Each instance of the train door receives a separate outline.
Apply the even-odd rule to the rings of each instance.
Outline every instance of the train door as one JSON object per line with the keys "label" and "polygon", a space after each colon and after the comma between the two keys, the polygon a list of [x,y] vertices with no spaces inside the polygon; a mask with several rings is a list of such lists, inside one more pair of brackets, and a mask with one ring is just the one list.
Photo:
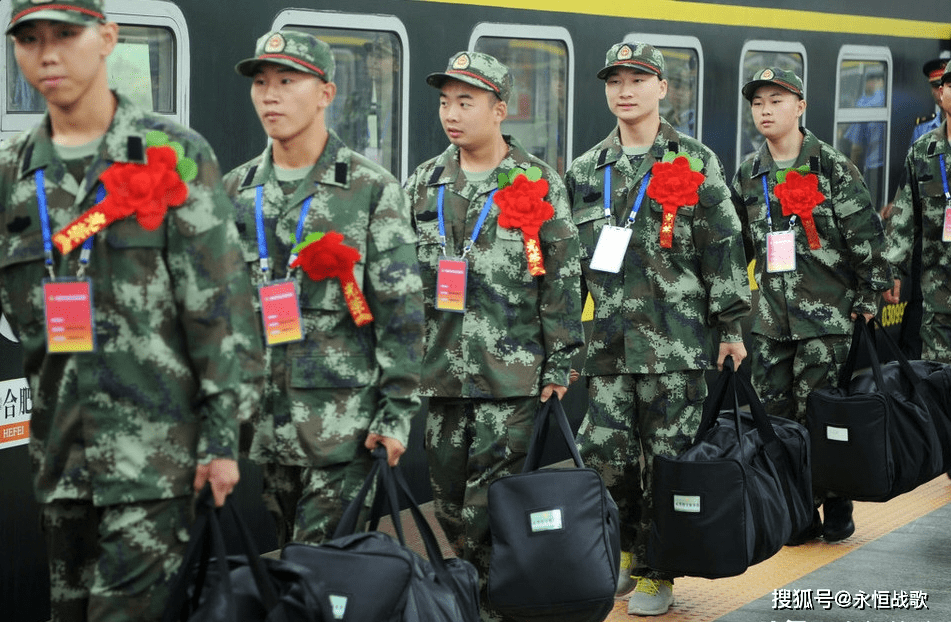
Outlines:
{"label": "train door", "polygon": [[509,68],[513,78],[513,91],[508,103],[508,116],[502,127],[503,133],[513,135],[526,150],[549,164],[561,174],[565,173],[572,156],[572,147],[570,138],[573,134],[574,50],[570,34],[565,28],[519,24],[480,23],[473,30],[470,37],[468,49],[489,54],[495,57]]}
{"label": "train door", "polygon": [[292,28],[311,33],[329,44],[335,57],[337,95],[326,116],[327,123],[349,147],[382,165],[400,180],[406,179],[408,172],[408,115],[406,111],[409,89],[409,52],[407,31],[402,22],[394,16],[357,14],[294,9],[282,11],[275,19],[272,29]]}
{"label": "train door", "polygon": [[[801,43],[767,40],[753,40],[745,43],[741,52],[739,71],[739,85],[745,85],[759,69],[771,67],[794,71],[802,79],[805,92],[808,94],[808,68],[805,48]],[[741,163],[761,147],[764,140],[754,126],[749,103],[737,89],[738,104],[735,171],[739,169]],[[801,124],[805,126],[807,110],[801,118]]]}
{"label": "train door", "polygon": [[[22,355],[14,331],[5,319],[0,317],[0,474],[0,577],[0,597],[4,619],[32,622],[49,619],[49,577],[44,546],[38,525],[37,510],[32,491],[28,441],[32,396],[22,371]],[[184,124],[188,123],[189,65],[190,61],[188,31],[184,17],[177,6],[165,0],[106,0],[107,17],[120,25],[119,43],[109,60],[110,86],[144,106]],[[4,53],[0,57],[0,141],[38,124],[46,107],[42,99],[22,77],[15,63],[12,43],[7,36]],[[10,19],[10,3],[5,3],[0,9],[0,24],[7,25]]]}

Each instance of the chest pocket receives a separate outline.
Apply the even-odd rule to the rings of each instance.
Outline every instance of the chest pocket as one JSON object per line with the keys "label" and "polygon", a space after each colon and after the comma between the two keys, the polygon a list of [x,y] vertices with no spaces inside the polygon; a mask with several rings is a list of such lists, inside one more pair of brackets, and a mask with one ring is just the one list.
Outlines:
{"label": "chest pocket", "polygon": [[582,259],[590,259],[593,254],[600,233],[607,221],[604,215],[604,210],[602,206],[587,206],[572,213],[572,219],[578,230]]}

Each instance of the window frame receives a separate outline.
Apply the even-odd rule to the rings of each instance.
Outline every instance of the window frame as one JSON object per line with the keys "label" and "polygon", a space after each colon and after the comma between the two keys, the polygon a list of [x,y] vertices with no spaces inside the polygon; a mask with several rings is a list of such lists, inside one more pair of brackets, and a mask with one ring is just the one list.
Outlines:
{"label": "window frame", "polygon": [[696,128],[696,139],[702,142],[703,136],[703,119],[705,60],[703,47],[699,38],[693,36],[679,35],[671,35],[652,33],[639,33],[634,32],[626,34],[622,42],[628,43],[637,42],[646,43],[656,48],[682,48],[694,50],[697,54],[697,90],[695,118]]}
{"label": "window frame", "polygon": [[279,12],[272,23],[272,31],[299,26],[315,28],[375,31],[396,34],[402,47],[401,83],[399,87],[400,97],[400,120],[399,171],[393,174],[401,180],[405,180],[409,172],[409,140],[409,102],[411,55],[408,32],[402,20],[392,15],[370,14],[304,9],[286,9]]}
{"label": "window frame", "polygon": [[[759,51],[771,53],[793,53],[801,55],[803,62],[802,80],[804,93],[808,96],[808,85],[809,61],[806,48],[801,42],[758,39],[746,41],[741,50],[738,64],[739,88],[737,92],[737,109],[735,147],[735,170],[739,170],[743,160],[742,146],[743,114],[750,114],[750,105],[741,92],[742,86],[746,84],[749,78],[744,72],[745,57],[751,51]],[[800,121],[800,126],[805,126],[808,109],[803,114]]]}
{"label": "window frame", "polygon": [[[575,50],[571,34],[566,28],[559,26],[545,26],[530,24],[491,22],[480,22],[474,27],[470,34],[467,50],[474,51],[478,41],[481,37],[533,40],[555,40],[563,42],[566,48],[567,60],[566,93],[567,97],[565,113],[567,117],[565,130],[566,134],[564,163],[566,172],[573,159],[574,125],[575,55]],[[555,164],[549,163],[555,169]]]}
{"label": "window frame", "polygon": [[[189,33],[184,15],[178,6],[167,0],[106,0],[105,9],[108,19],[121,25],[154,27],[170,29],[174,37],[175,91],[174,99],[176,112],[172,114],[158,113],[185,125],[189,125],[190,115],[190,44]],[[7,91],[6,50],[0,56],[0,138],[33,128],[40,122],[44,113],[32,113],[12,112],[8,110],[6,95]],[[8,24],[10,19],[10,3],[6,3],[0,11],[0,24]]]}
{"label": "window frame", "polygon": [[[882,202],[887,204],[889,195],[889,175],[892,125],[891,121],[893,92],[894,65],[891,50],[888,46],[870,46],[847,44],[840,47],[835,68],[836,81],[835,92],[835,105],[832,132],[834,148],[841,151],[839,141],[839,125],[845,123],[885,123],[884,150]],[[876,108],[860,107],[845,108],[840,106],[840,99],[842,84],[842,64],[848,61],[884,62],[886,69],[886,91],[885,106]],[[872,206],[878,210],[882,205]]]}

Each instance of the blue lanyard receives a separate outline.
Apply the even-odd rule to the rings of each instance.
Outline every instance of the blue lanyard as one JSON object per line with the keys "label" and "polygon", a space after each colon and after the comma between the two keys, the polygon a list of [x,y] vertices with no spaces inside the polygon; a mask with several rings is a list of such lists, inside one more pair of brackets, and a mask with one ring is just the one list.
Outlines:
{"label": "blue lanyard", "polygon": [[944,192],[945,197],[947,202],[951,202],[951,192],[949,192],[949,187],[944,154],[939,154],[940,166],[941,173]]}
{"label": "blue lanyard", "polygon": [[[266,232],[264,224],[263,205],[263,185],[256,186],[255,207],[256,233],[259,250],[260,265],[262,273],[266,274],[269,269],[269,256],[266,237]],[[303,237],[303,232],[304,224],[312,204],[313,194],[307,198],[302,206],[298,224],[295,233],[295,246],[300,243]],[[288,264],[293,263],[297,256],[291,254]]]}
{"label": "blue lanyard", "polygon": [[[651,175],[649,171],[643,180],[631,212],[628,217],[626,226],[631,226],[635,221],[637,215],[642,204]],[[611,195],[612,191],[611,180],[611,174],[612,166],[606,165],[604,175],[604,212],[605,218],[611,219]]]}
{"label": "blue lanyard", "polygon": [[[479,235],[481,229],[493,204],[493,198],[496,190],[492,190],[489,194],[479,216],[469,241],[464,248],[462,254],[463,259],[474,244]],[[445,255],[446,239],[444,213],[443,209],[445,189],[445,185],[439,185],[437,201],[437,209],[440,239],[440,243],[443,250],[443,255]]]}
{"label": "blue lanyard", "polygon": [[[772,232],[771,203],[769,198],[768,183],[767,181],[768,173],[762,176],[763,191],[766,209],[766,218],[769,231]],[[794,215],[790,218],[789,227],[791,231],[796,221],[796,215]]]}
{"label": "blue lanyard", "polygon": [[[36,193],[44,247],[45,261],[46,266],[52,280],[55,280],[55,274],[53,270],[53,248],[47,198],[45,190],[45,174],[43,169],[37,169],[35,175]],[[91,236],[83,242],[80,255],[80,267],[77,277],[81,279],[89,262],[95,236]],[[101,183],[97,191],[96,204],[101,203],[105,198],[106,192]]]}

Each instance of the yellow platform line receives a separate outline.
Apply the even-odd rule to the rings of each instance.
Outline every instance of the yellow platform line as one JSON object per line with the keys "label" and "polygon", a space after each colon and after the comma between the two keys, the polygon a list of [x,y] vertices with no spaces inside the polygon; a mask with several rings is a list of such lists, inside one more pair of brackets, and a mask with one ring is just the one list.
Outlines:
{"label": "yellow platform line", "polygon": [[618,601],[606,620],[610,622],[660,620],[664,622],[711,622],[846,555],[860,547],[924,515],[951,502],[951,481],[944,474],[932,481],[885,503],[856,503],[853,515],[856,525],[856,534],[844,541],[830,544],[820,540],[797,547],[785,547],[773,557],[748,569],[743,575],[714,580],[692,577],[679,578],[675,582],[675,603],[668,614],[659,618],[627,615],[627,600]]}

